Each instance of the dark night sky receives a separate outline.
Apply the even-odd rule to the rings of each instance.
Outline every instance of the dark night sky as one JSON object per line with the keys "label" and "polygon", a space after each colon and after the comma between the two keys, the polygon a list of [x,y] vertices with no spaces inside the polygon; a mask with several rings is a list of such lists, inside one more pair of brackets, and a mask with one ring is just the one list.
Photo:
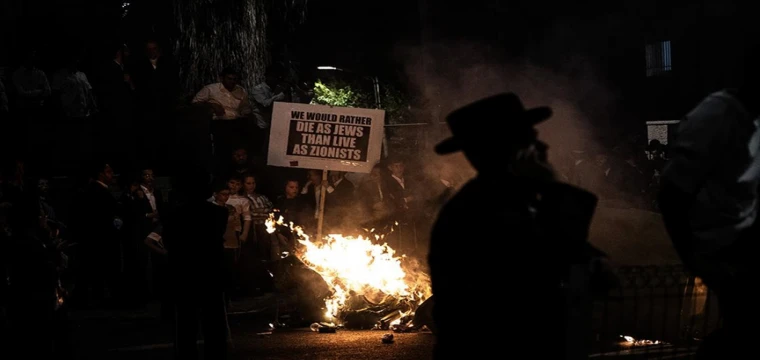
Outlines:
{"label": "dark night sky", "polygon": [[596,21],[597,15],[612,8],[589,7],[544,1],[508,1],[476,0],[461,2],[395,0],[377,1],[361,1],[339,0],[329,1],[311,0],[309,4],[307,22],[301,29],[296,47],[303,58],[309,58],[314,62],[361,69],[362,71],[376,73],[393,66],[399,59],[394,50],[401,46],[420,44],[422,24],[421,7],[426,11],[428,41],[435,43],[455,39],[462,41],[480,42],[518,56],[527,53],[540,53],[548,58],[560,57],[563,52],[573,52],[586,51],[589,44],[578,39],[596,33],[592,27],[574,26],[572,36],[575,40],[562,46],[545,46],[547,32],[557,31],[557,23],[579,23]]}
{"label": "dark night sky", "polygon": [[380,1],[363,1],[341,0],[328,1],[312,0],[309,4],[306,22],[300,30],[295,45],[300,55],[316,65],[332,65],[367,72],[376,72],[386,65],[394,44],[417,41],[419,25],[419,15],[416,2],[396,0]]}

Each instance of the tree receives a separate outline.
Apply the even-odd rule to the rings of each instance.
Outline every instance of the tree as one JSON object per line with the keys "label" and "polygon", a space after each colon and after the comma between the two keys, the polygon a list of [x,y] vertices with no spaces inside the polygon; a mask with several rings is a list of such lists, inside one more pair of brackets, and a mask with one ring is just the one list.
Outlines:
{"label": "tree", "polygon": [[262,80],[265,71],[270,62],[269,35],[269,20],[271,15],[277,24],[286,24],[290,27],[300,23],[305,15],[306,1],[278,0],[175,0],[173,9],[176,21],[177,37],[174,43],[174,52],[180,65],[181,86],[184,92],[183,97],[190,97],[203,86],[217,81],[219,72],[225,67],[230,66],[241,72],[241,85],[249,91]]}

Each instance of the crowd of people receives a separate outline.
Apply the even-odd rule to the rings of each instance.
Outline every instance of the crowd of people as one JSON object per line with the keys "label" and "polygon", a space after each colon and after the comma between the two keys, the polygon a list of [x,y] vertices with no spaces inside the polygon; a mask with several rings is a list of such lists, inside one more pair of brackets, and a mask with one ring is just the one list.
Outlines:
{"label": "crowd of people", "polygon": [[660,175],[667,158],[667,147],[658,140],[652,139],[648,143],[639,141],[634,143],[616,146],[609,148],[590,146],[586,148],[566,151],[552,160],[559,175],[564,181],[594,192],[600,199],[603,207],[630,208],[649,211],[659,212],[657,194],[659,189]]}
{"label": "crowd of people", "polygon": [[[195,345],[193,325],[199,322],[193,309],[210,308],[212,316],[203,319],[213,331],[207,335],[226,345],[229,335],[220,340],[217,331],[227,324],[225,310],[235,298],[254,296],[275,290],[267,272],[286,250],[292,253],[296,240],[286,227],[269,234],[264,223],[273,213],[314,233],[320,218],[319,205],[324,192],[324,233],[379,234],[401,253],[425,255],[429,228],[437,209],[464,179],[448,168],[431,176],[417,159],[392,156],[375,165],[370,174],[330,172],[325,182],[322,171],[278,168],[265,165],[271,110],[274,101],[309,102],[312,94],[283,76],[276,66],[266,72],[266,79],[249,92],[239,85],[240,75],[234,68],[220,69],[219,82],[207,85],[185,103],[176,98],[176,64],[164,56],[155,41],[145,43],[145,56],[132,59],[127,47],[119,43],[100,71],[89,76],[77,69],[77,53],[70,54],[69,60],[50,86],[46,73],[37,67],[35,52],[29,52],[24,64],[12,73],[3,92],[3,154],[0,188],[1,264],[0,302],[2,306],[2,330],[20,350],[65,358],[68,348],[65,313],[70,309],[141,308],[160,300],[164,320],[186,330],[176,333],[179,353],[192,353]],[[206,290],[197,302],[188,302],[191,297],[177,295],[182,284]],[[75,165],[70,186],[56,186],[61,180],[52,176],[58,170],[72,168],[62,162]],[[39,131],[52,125],[56,141],[39,143]],[[207,339],[207,351],[225,352],[226,347]],[[20,336],[34,331],[35,337]]]}
{"label": "crowd of people", "polygon": [[[255,296],[274,289],[264,274],[284,251],[291,251],[298,244],[285,226],[270,235],[264,223],[273,213],[314,233],[321,219],[325,233],[386,234],[383,240],[402,253],[424,256],[428,250],[429,232],[437,212],[467,178],[460,168],[392,155],[376,164],[367,175],[331,171],[325,183],[322,171],[266,167],[272,104],[277,101],[310,103],[309,83],[276,66],[267,70],[264,81],[251,89],[240,87],[240,73],[232,68],[220,69],[219,81],[202,87],[191,100],[179,98],[177,65],[154,40],[145,42],[144,56],[133,56],[123,43],[112,44],[112,54],[90,75],[79,70],[79,53],[68,53],[49,83],[48,74],[38,68],[35,51],[28,52],[24,63],[0,84],[0,107],[4,161],[0,177],[1,266],[0,301],[3,307],[2,328],[19,348],[45,355],[68,352],[63,315],[68,308],[140,307],[159,299],[165,321],[177,324],[178,353],[194,353],[198,307],[208,309],[206,349],[220,359],[229,337],[225,310],[236,297]],[[602,200],[621,200],[631,206],[654,209],[660,169],[666,159],[661,145],[652,143],[643,162],[632,152],[567,153],[557,171],[563,180],[595,192]],[[51,194],[51,175],[64,163],[76,165],[78,182],[64,194]],[[176,296],[183,286],[202,289],[203,297]],[[53,141],[40,141],[42,128],[54,133]],[[319,204],[325,196],[325,216],[320,219]]]}

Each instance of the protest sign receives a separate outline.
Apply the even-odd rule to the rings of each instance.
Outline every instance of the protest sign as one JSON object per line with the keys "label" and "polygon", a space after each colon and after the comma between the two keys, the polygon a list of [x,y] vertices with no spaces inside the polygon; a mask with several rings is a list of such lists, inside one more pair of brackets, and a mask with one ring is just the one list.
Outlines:
{"label": "protest sign", "polygon": [[368,173],[380,159],[384,125],[384,110],[351,108],[280,102],[275,102],[273,110],[268,159],[268,165],[287,167]]}

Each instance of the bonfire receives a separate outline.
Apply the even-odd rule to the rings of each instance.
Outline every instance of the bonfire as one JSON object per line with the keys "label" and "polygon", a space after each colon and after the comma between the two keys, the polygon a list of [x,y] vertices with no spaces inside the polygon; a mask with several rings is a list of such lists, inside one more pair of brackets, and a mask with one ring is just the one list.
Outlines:
{"label": "bonfire", "polygon": [[282,216],[276,221],[272,213],[266,223],[268,232],[273,234],[279,226],[288,226],[297,236],[300,245],[294,255],[322,278],[330,288],[330,293],[324,300],[324,323],[366,328],[369,323],[376,327],[389,328],[412,329],[416,326],[412,322],[416,309],[431,296],[430,280],[417,261],[404,255],[397,255],[396,251],[383,241],[384,235],[375,235],[370,237],[360,236],[345,236],[341,234],[329,234],[322,239],[312,240],[301,227],[283,223]]}

